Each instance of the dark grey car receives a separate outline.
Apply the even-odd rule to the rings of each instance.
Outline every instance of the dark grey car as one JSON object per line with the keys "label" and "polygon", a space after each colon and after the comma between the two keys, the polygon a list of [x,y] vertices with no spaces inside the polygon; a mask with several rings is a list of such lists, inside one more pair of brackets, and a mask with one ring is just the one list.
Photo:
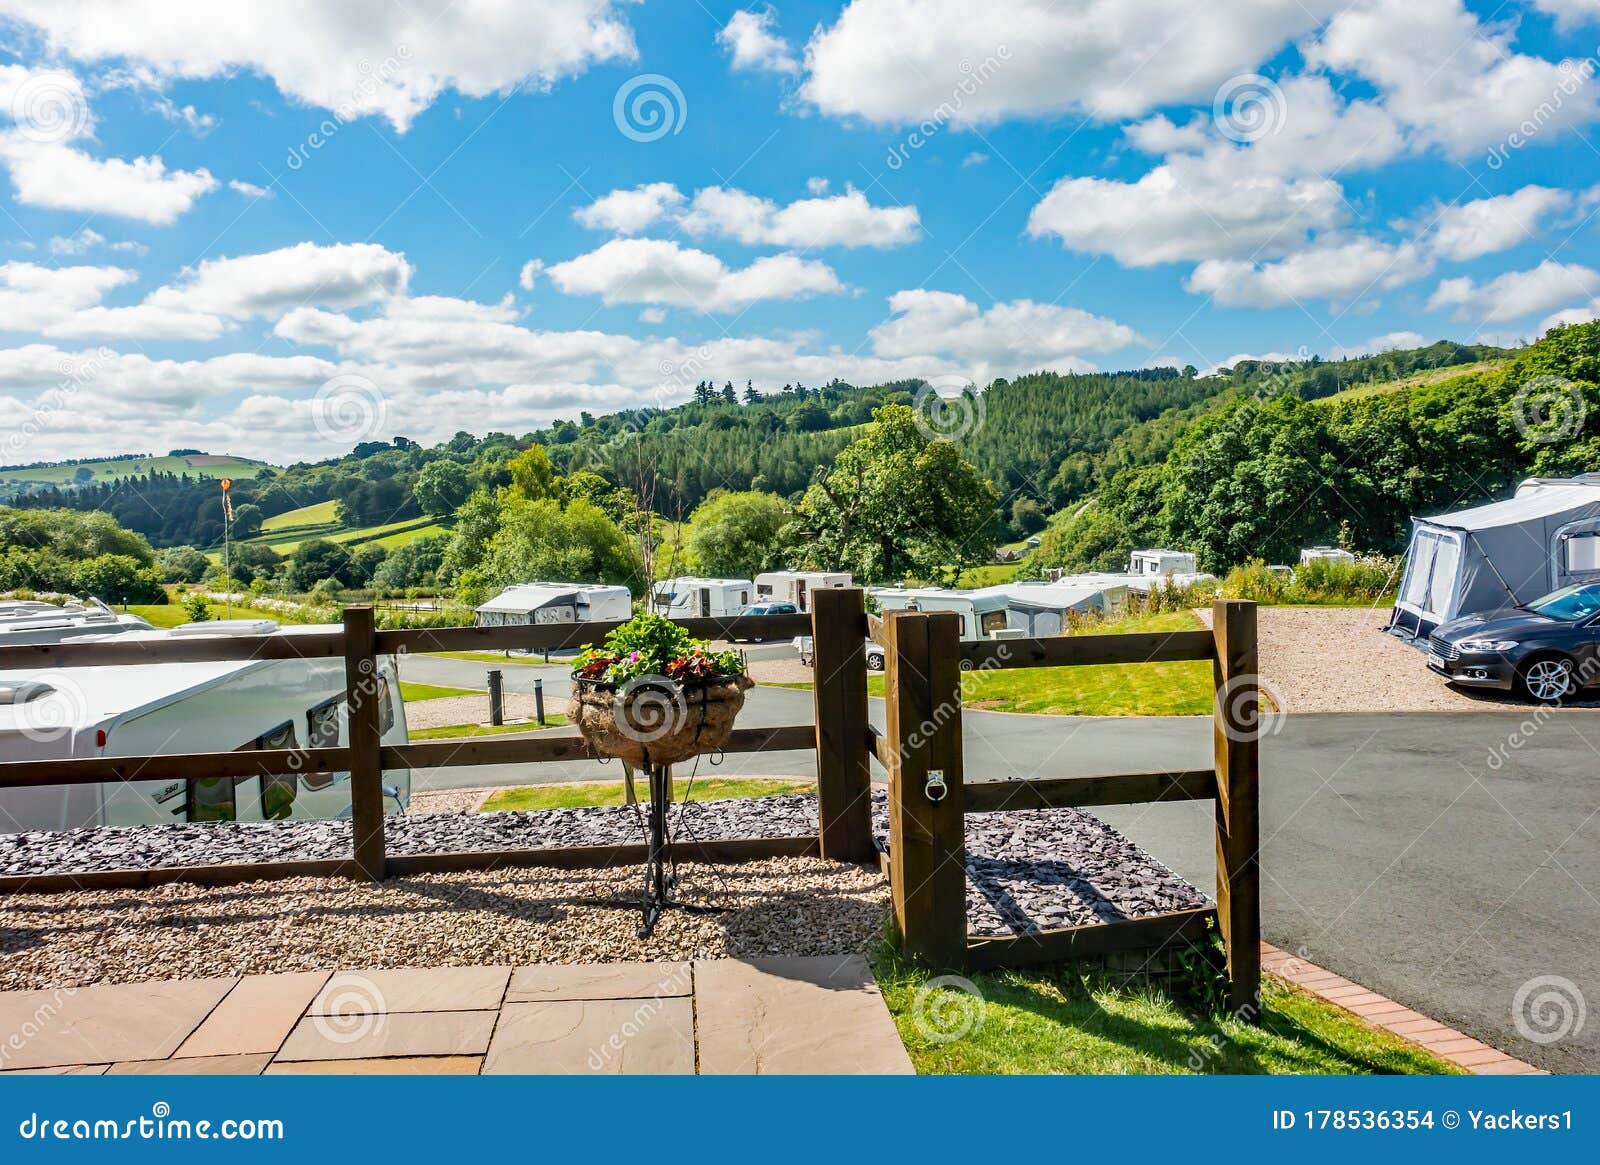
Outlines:
{"label": "dark grey car", "polygon": [[1541,703],[1556,703],[1571,696],[1600,679],[1600,583],[1565,587],[1527,604],[1454,620],[1439,626],[1427,640],[1428,666],[1454,684],[1467,687],[1512,690]]}

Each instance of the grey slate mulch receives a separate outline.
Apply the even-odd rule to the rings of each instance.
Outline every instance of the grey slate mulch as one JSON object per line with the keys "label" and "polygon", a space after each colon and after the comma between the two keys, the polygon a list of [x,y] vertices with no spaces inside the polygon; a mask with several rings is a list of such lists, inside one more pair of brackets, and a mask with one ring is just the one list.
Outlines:
{"label": "grey slate mulch", "polygon": [[[1070,808],[968,815],[966,822],[969,931],[979,935],[1005,935],[1136,917],[1206,905],[1206,896],[1092,814]],[[290,822],[187,824],[92,828],[69,831],[0,834],[0,875],[21,875],[343,857],[352,851],[349,821]],[[387,818],[388,851],[397,855],[504,849],[531,849],[638,842],[644,834],[634,809],[624,806],[493,813],[404,815]],[[673,830],[684,846],[679,858],[693,855],[693,840],[796,836],[817,831],[815,796],[795,794],[760,798],[692,802],[673,811]],[[886,848],[887,808],[884,790],[873,789],[873,818],[880,845]]]}

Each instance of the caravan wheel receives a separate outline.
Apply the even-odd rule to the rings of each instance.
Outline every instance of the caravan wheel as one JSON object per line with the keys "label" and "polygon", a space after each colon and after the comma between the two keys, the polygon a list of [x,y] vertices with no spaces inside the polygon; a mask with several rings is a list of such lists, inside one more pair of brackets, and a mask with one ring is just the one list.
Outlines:
{"label": "caravan wheel", "polygon": [[1569,696],[1576,690],[1575,668],[1571,659],[1560,656],[1546,656],[1529,662],[1520,669],[1518,675],[1518,686],[1525,696],[1539,703],[1557,703]]}

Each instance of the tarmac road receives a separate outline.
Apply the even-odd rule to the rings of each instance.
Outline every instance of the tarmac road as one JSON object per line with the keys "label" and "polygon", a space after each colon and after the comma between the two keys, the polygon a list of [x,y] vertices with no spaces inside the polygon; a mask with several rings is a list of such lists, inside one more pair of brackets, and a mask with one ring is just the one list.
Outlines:
{"label": "tarmac road", "polygon": [[[1269,717],[1262,746],[1263,902],[1265,936],[1273,942],[1495,1046],[1552,1071],[1600,1071],[1600,1016],[1584,1016],[1589,1003],[1600,1009],[1600,711],[1543,712],[1528,710],[1433,713],[1309,714]],[[1203,767],[1210,763],[1211,723],[1204,717],[1103,718],[1034,716],[970,711],[963,716],[967,779],[1070,775]],[[1096,811],[1178,872],[1209,891],[1215,879],[1210,803],[1118,807]],[[418,789],[616,777],[617,769],[588,763],[520,768],[475,768],[416,774]],[[760,686],[752,691],[740,725],[763,726],[811,722],[811,692]],[[404,663],[408,679],[482,687],[483,664],[414,657]],[[813,773],[813,753],[793,752],[730,756],[724,772],[780,775]],[[540,675],[554,710],[566,701],[566,669],[508,665],[503,669],[508,687],[527,691]],[[1549,1024],[1541,1029],[1533,1000],[1549,992],[1571,1004],[1547,1010]],[[1540,1042],[1563,1024],[1570,1015],[1563,1038]],[[882,724],[882,701],[874,701],[873,720]],[[1512,1011],[1526,984],[1521,1013]]]}

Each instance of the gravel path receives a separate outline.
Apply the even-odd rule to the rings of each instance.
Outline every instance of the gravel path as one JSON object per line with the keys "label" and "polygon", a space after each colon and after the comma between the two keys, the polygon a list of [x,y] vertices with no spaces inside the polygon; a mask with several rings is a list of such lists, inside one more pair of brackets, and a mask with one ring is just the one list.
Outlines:
{"label": "gravel path", "polygon": [[[1299,712],[1454,711],[1528,707],[1510,693],[1457,691],[1427,669],[1422,653],[1382,631],[1390,619],[1390,608],[1294,607],[1260,607],[1257,612],[1260,662],[1263,681],[1280,711]],[[1196,613],[1208,628],[1212,622],[1209,608]]]}
{"label": "gravel path", "polygon": [[299,878],[215,888],[175,885],[145,890],[0,897],[0,990],[55,988],[97,983],[360,967],[601,962],[785,955],[828,955],[870,950],[881,934],[888,889],[876,870],[809,859],[775,859],[729,866],[682,865],[680,897],[728,908],[714,915],[667,911],[650,940],[637,939],[639,876],[636,870],[576,871],[535,870],[485,871],[395,879],[376,886],[347,879]]}
{"label": "gravel path", "polygon": [[[408,730],[417,730],[466,724],[488,725],[490,714],[488,697],[485,693],[480,695],[446,697],[410,702],[404,705]],[[535,700],[531,693],[503,692],[505,720],[509,721],[522,720],[532,721],[536,713]],[[547,695],[545,702],[547,713],[564,712],[565,700],[556,701]],[[530,724],[530,729],[538,728],[536,724]]]}

